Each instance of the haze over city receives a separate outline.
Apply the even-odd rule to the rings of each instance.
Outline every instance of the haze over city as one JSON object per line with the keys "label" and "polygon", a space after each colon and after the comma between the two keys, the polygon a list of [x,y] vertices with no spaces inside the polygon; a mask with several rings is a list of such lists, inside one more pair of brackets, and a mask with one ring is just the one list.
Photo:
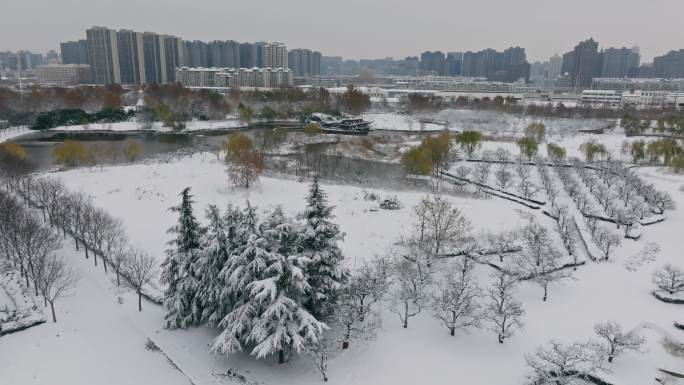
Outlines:
{"label": "haze over city", "polygon": [[15,0],[2,3],[0,26],[0,385],[684,385],[684,42],[682,32],[684,0],[489,0],[485,1],[295,0]]}
{"label": "haze over city", "polygon": [[578,0],[570,2],[535,0],[505,1],[495,3],[434,0],[400,3],[390,0],[373,0],[325,1],[318,0],[274,1],[226,1],[136,0],[102,1],[73,0],[63,1],[39,0],[35,1],[10,1],[3,5],[3,16],[0,25],[1,49],[27,49],[43,52],[58,48],[59,42],[79,38],[86,27],[96,25],[173,34],[188,40],[284,41],[290,47],[302,46],[317,50],[326,55],[357,59],[392,56],[398,58],[416,54],[425,50],[459,51],[476,50],[486,47],[501,49],[511,46],[525,47],[531,61],[544,60],[556,53],[562,53],[579,41],[591,37],[599,41],[602,47],[640,46],[643,61],[651,61],[653,57],[678,47],[682,36],[677,30],[684,12],[684,2],[677,0],[655,0],[647,2],[616,0]]}

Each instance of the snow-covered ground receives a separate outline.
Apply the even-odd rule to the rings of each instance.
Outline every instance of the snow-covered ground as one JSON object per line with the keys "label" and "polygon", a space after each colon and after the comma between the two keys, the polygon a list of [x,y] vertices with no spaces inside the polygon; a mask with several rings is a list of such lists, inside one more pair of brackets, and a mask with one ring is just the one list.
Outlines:
{"label": "snow-covered ground", "polygon": [[32,131],[28,127],[24,126],[17,126],[4,129],[0,129],[0,143],[12,140],[24,135],[28,134]]}
{"label": "snow-covered ground", "polygon": [[[109,123],[96,123],[80,125],[62,126],[50,129],[51,131],[70,132],[105,131],[118,132],[134,132],[138,131],[173,132],[172,128],[163,126],[161,122],[153,122],[150,127],[145,128],[141,123],[132,120],[123,122]],[[223,120],[216,120],[204,121],[194,120],[186,122],[186,126],[183,132],[191,132],[201,130],[224,129],[245,127],[248,125],[239,119],[225,119]]]}
{"label": "snow-covered ground", "polygon": [[[368,113],[361,115],[365,119],[374,121],[372,128],[380,130],[407,131],[438,131],[446,129],[460,131],[473,130],[482,132],[487,135],[502,137],[512,137],[519,136],[530,123],[543,123],[549,135],[561,137],[572,136],[581,129],[598,129],[612,126],[612,121],[604,119],[585,119],[549,118],[502,113],[493,111],[484,111],[465,109],[448,109],[433,113],[417,113],[413,115],[407,115],[387,112],[377,113]],[[420,120],[445,123],[446,124],[424,123]]]}
{"label": "snow-covered ground", "polygon": [[[639,168],[640,175],[672,195],[679,208],[668,213],[666,221],[646,227],[639,241],[625,240],[608,263],[589,262],[576,270],[575,279],[550,288],[548,302],[541,302],[541,289],[530,282],[521,283],[517,295],[526,310],[524,329],[500,345],[493,333],[485,328],[450,335],[426,308],[404,329],[398,319],[383,303],[383,326],[374,342],[353,342],[350,348],[330,360],[329,368],[330,383],[394,385],[423,383],[522,384],[526,370],[524,356],[553,338],[568,343],[594,338],[593,324],[613,319],[629,330],[635,328],[647,338],[645,353],[625,353],[608,366],[613,372],[604,376],[616,385],[653,385],[659,368],[684,373],[684,359],[663,346],[663,339],[684,342],[684,331],[673,328],[673,321],[684,321],[684,307],[657,301],[651,294],[653,269],[668,262],[682,266],[681,238],[684,221],[684,178],[661,168]],[[222,375],[230,371],[246,377],[248,384],[304,385],[321,383],[320,377],[305,355],[285,365],[277,365],[274,359],[256,360],[243,353],[227,357],[210,356],[208,346],[219,331],[206,328],[170,331],[162,328],[164,311],[159,306],[144,302],[142,314],[137,312],[133,293],[115,288],[113,273],[106,275],[74,251],[70,242],[61,252],[70,258],[82,277],[73,295],[57,303],[59,321],[0,338],[0,384],[187,384],[189,377],[195,385],[240,383]],[[131,242],[146,249],[161,261],[169,228],[176,218],[167,208],[178,203],[180,190],[189,185],[196,200],[196,211],[200,217],[206,204],[243,204],[247,199],[262,210],[281,204],[291,215],[303,209],[307,183],[288,179],[262,178],[260,184],[248,191],[231,188],[222,165],[214,155],[204,154],[167,163],[124,165],[91,170],[80,169],[54,174],[74,190],[81,190],[92,196],[95,205],[124,220]],[[426,194],[419,192],[366,189],[382,196],[397,196],[404,208],[397,211],[376,210],[377,202],[364,200],[364,189],[357,186],[323,185],[345,237],[341,246],[350,267],[377,254],[385,254],[411,226],[411,207]],[[473,223],[475,233],[508,229],[525,223],[531,215],[550,228],[554,222],[537,211],[500,199],[476,199],[465,196],[448,196]],[[579,156],[579,145],[592,135],[569,136],[558,132],[549,135],[567,148],[569,156]],[[631,260],[648,242],[661,246],[653,262],[635,265]],[[617,153],[624,136],[616,132],[596,137]],[[173,368],[160,353],[144,349],[147,338],[151,338],[179,368]],[[482,288],[488,287],[490,267],[479,266],[476,272]],[[514,143],[486,142],[485,148],[511,144],[511,153],[518,153]]]}

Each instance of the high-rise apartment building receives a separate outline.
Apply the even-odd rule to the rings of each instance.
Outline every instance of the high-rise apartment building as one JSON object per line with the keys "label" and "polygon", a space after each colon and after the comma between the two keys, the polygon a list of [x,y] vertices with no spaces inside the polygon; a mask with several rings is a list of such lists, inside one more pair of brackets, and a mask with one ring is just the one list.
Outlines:
{"label": "high-rise apartment building", "polygon": [[476,52],[469,51],[464,53],[461,74],[467,77],[482,77],[491,80],[506,82],[513,82],[519,79],[523,79],[528,80],[530,75],[530,65],[526,59],[526,54],[524,48],[516,47],[511,47],[501,53],[493,49],[486,49]]}
{"label": "high-rise apartment building", "polygon": [[343,58],[339,56],[322,56],[321,61],[321,73],[324,75],[340,75],[342,72]]}
{"label": "high-rise apartment building", "polygon": [[99,84],[108,84],[121,83],[121,76],[118,52],[118,44],[116,30],[96,26],[86,30],[86,34],[88,47],[89,63],[91,67],[91,76],[94,83]]}
{"label": "high-rise apartment building", "polygon": [[64,42],[60,44],[61,55],[63,64],[88,64],[88,58],[87,41],[84,39],[80,39],[82,40],[74,41]]}
{"label": "high-rise apartment building", "polygon": [[142,84],[146,83],[145,70],[145,63],[143,37],[142,33],[126,30],[121,30],[117,32],[117,40],[121,78],[121,83],[126,84]]}
{"label": "high-rise apartment building", "polygon": [[208,44],[204,42],[195,40],[195,41],[183,41],[184,51],[184,56],[188,66],[191,67],[207,67],[209,64],[209,57]]}
{"label": "high-rise apartment building", "polygon": [[581,42],[573,50],[563,55],[562,72],[568,73],[571,81],[571,86],[576,89],[587,89],[591,87],[593,78],[600,75],[602,67],[602,57],[598,52],[598,43],[592,38]]}
{"label": "high-rise apartment building", "polygon": [[316,76],[320,75],[321,61],[322,56],[320,52],[313,51],[306,49],[295,49],[288,52],[288,62],[289,68],[293,71],[295,76]]}
{"label": "high-rise apartment building", "polygon": [[562,58],[557,54],[556,54],[549,59],[548,74],[548,79],[552,80],[556,79],[562,75],[561,71],[562,63]]}
{"label": "high-rise apartment building", "polygon": [[601,77],[610,78],[622,78],[630,76],[632,77],[636,73],[640,63],[640,56],[637,49],[631,48],[624,48],[609,48],[604,50],[603,55],[603,60],[602,64]]}
{"label": "high-rise apartment building", "polygon": [[257,49],[255,45],[251,43],[239,43],[239,66],[242,68],[252,68],[257,66]]}
{"label": "high-rise apartment building", "polygon": [[665,55],[659,56],[654,58],[653,67],[653,76],[659,78],[684,78],[684,49],[680,49],[679,51],[670,51]]}
{"label": "high-rise apartment building", "polygon": [[461,75],[461,72],[463,60],[463,52],[448,52],[445,60],[444,71],[444,75],[451,76],[456,76]]}
{"label": "high-rise apartment building", "polygon": [[424,74],[443,75],[445,71],[445,62],[446,58],[443,52],[437,51],[432,52],[430,51],[426,51],[421,53],[420,62],[420,71],[424,73]]}
{"label": "high-rise apartment building", "polygon": [[264,67],[271,68],[289,68],[288,63],[288,54],[286,46],[282,43],[269,43],[264,46]]}

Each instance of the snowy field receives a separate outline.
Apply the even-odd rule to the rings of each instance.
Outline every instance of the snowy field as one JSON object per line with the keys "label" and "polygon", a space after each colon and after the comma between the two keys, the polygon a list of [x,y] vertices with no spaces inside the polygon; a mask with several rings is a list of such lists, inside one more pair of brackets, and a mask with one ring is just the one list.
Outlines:
{"label": "snowy field", "polygon": [[[383,303],[383,326],[374,342],[353,342],[350,348],[329,360],[329,384],[382,385],[463,383],[468,384],[523,384],[527,370],[523,356],[553,338],[568,344],[594,338],[593,324],[614,319],[628,330],[636,330],[648,340],[642,353],[628,352],[615,359],[604,378],[616,385],[653,385],[659,368],[684,373],[684,348],[674,349],[662,341],[684,342],[684,331],[673,328],[673,321],[684,322],[684,307],[660,302],[651,295],[653,270],[667,262],[682,266],[681,238],[684,227],[684,178],[659,167],[638,168],[640,176],[673,195],[678,210],[668,212],[666,221],[645,227],[640,241],[625,240],[608,262],[588,262],[576,271],[574,278],[550,289],[548,302],[542,302],[540,288],[529,281],[521,283],[516,296],[525,307],[524,328],[501,345],[494,334],[485,328],[457,332],[453,338],[427,308],[411,321],[407,330]],[[282,366],[274,359],[256,360],[243,353],[223,358],[210,355],[208,346],[219,331],[207,328],[169,331],[162,328],[164,311],[160,306],[144,302],[142,314],[137,312],[134,293],[116,288],[113,274],[106,275],[74,250],[69,240],[60,251],[70,258],[82,277],[73,294],[58,305],[62,320],[56,324],[51,323],[0,338],[0,384],[147,384],[225,384],[302,385],[323,383],[307,356],[301,356]],[[281,204],[290,215],[302,211],[308,183],[287,179],[265,178],[249,192],[229,187],[224,165],[208,154],[166,163],[126,165],[93,169],[77,169],[54,174],[73,190],[82,190],[91,196],[95,205],[124,220],[131,243],[143,247],[161,262],[168,237],[166,231],[177,218],[167,209],[180,201],[178,195],[185,186],[192,187],[197,215],[201,218],[207,204],[242,206],[247,199],[262,211]],[[392,248],[412,224],[410,208],[426,194],[412,191],[391,191],[325,184],[324,188],[345,238],[341,245],[348,267],[379,254],[392,256]],[[479,199],[463,196],[448,196],[473,224],[474,235],[522,226],[533,216],[551,230],[555,222],[536,211],[502,199]],[[579,145],[594,135],[567,135],[561,131],[550,131],[549,141],[559,142],[568,149],[568,156],[579,156]],[[367,191],[383,196],[397,196],[403,207],[397,211],[377,210],[377,202],[363,199]],[[634,256],[650,242],[661,246],[655,260],[634,264]],[[618,155],[624,135],[617,132],[594,136]],[[476,271],[480,287],[489,287],[491,267],[479,265]],[[493,150],[502,145],[515,154],[519,153],[514,142],[486,142],[482,147]],[[154,341],[177,367],[169,363],[161,353],[145,348],[148,338]],[[527,123],[522,122],[511,130],[519,133]],[[440,262],[440,268],[448,268],[450,260]],[[229,371],[245,378],[226,376]]]}
{"label": "snowy field", "polygon": [[[580,129],[598,129],[610,126],[611,120],[589,119],[548,118],[503,113],[492,111],[484,111],[461,109],[448,109],[431,114],[424,114],[406,115],[395,113],[368,113],[361,115],[365,119],[374,121],[372,128],[379,130],[419,132],[439,131],[446,129],[459,131],[474,130],[479,131],[486,135],[501,137],[512,137],[519,136],[529,124],[539,122],[545,124],[548,135],[562,137],[572,136]],[[430,121],[445,123],[443,124],[430,123]]]}

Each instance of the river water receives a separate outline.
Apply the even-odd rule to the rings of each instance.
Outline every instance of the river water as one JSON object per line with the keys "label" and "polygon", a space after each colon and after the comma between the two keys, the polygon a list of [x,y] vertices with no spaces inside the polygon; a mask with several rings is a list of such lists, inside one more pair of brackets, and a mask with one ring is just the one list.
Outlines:
{"label": "river water", "polygon": [[[53,153],[55,146],[67,140],[76,140],[90,146],[98,146],[112,150],[118,156],[105,159],[105,164],[127,163],[122,153],[128,139],[136,141],[140,148],[139,161],[181,151],[214,151],[220,148],[225,138],[226,132],[210,132],[183,134],[172,133],[136,132],[127,133],[107,132],[38,132],[29,136],[19,138],[15,142],[23,146],[31,163],[39,170],[47,170],[56,167]],[[403,171],[400,164],[338,156],[332,156],[319,153],[315,155],[315,164],[321,177],[345,182],[369,184],[386,186],[404,182]],[[305,169],[313,166],[294,156],[266,157],[266,169],[270,171],[298,176],[310,176]],[[254,135],[259,129],[253,129],[248,132]],[[290,131],[288,136],[297,134]],[[328,144],[322,146],[333,146],[336,144]]]}

